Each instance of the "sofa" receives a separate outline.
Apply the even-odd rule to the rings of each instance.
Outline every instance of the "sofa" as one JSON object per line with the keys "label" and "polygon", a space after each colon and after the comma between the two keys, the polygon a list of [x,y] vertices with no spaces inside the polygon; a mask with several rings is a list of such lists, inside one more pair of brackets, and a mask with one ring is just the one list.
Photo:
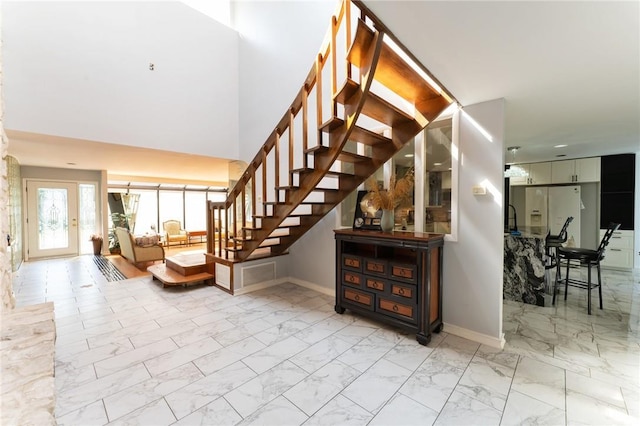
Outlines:
{"label": "sofa", "polygon": [[125,258],[134,264],[162,260],[164,263],[165,257],[164,248],[158,244],[160,239],[156,236],[150,236],[136,237],[125,228],[118,227],[114,230],[120,244],[121,256]]}

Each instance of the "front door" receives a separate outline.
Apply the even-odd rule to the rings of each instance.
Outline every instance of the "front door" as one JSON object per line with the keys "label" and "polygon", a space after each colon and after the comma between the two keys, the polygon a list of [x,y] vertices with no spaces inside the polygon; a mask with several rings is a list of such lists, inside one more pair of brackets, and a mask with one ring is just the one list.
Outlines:
{"label": "front door", "polygon": [[27,205],[28,257],[74,256],[78,254],[78,223],[77,216],[78,206],[77,183],[59,182],[35,181],[28,180],[27,185]]}

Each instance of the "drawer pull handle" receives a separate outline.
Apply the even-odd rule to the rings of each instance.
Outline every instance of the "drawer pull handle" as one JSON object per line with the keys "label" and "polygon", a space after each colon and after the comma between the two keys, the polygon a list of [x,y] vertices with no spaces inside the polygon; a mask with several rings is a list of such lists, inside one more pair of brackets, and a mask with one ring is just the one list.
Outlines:
{"label": "drawer pull handle", "polygon": [[399,309],[397,305],[393,305],[392,309],[394,312],[398,312]]}
{"label": "drawer pull handle", "polygon": [[405,293],[404,289],[403,288],[399,288],[398,294],[399,293],[400,295],[404,295]]}
{"label": "drawer pull handle", "polygon": [[355,301],[359,301],[360,297],[359,299],[359,295],[355,295],[354,298]]}

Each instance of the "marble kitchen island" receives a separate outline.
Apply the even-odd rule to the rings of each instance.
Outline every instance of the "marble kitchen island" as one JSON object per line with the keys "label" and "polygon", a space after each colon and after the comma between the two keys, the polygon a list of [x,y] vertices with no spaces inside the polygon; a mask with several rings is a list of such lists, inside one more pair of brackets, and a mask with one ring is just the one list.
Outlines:
{"label": "marble kitchen island", "polygon": [[[545,306],[545,297],[551,293],[550,289],[545,292],[545,240],[546,234],[536,233],[529,230],[521,230],[521,235],[504,234],[503,300],[522,302],[539,306]],[[546,306],[551,304],[547,301]]]}

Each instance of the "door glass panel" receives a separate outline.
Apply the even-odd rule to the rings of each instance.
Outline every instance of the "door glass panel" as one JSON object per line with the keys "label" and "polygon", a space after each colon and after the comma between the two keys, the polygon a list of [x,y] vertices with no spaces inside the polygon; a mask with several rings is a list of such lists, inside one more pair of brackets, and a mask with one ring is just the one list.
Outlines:
{"label": "door glass panel", "polygon": [[93,245],[90,239],[90,235],[99,233],[96,223],[96,186],[93,184],[79,184],[79,203],[80,207],[79,212],[79,227],[80,253],[93,253]]}
{"label": "door glass panel", "polygon": [[38,249],[48,249],[65,248],[69,247],[69,241],[68,194],[66,189],[58,188],[39,188],[38,193],[37,202],[39,238],[38,239]]}

